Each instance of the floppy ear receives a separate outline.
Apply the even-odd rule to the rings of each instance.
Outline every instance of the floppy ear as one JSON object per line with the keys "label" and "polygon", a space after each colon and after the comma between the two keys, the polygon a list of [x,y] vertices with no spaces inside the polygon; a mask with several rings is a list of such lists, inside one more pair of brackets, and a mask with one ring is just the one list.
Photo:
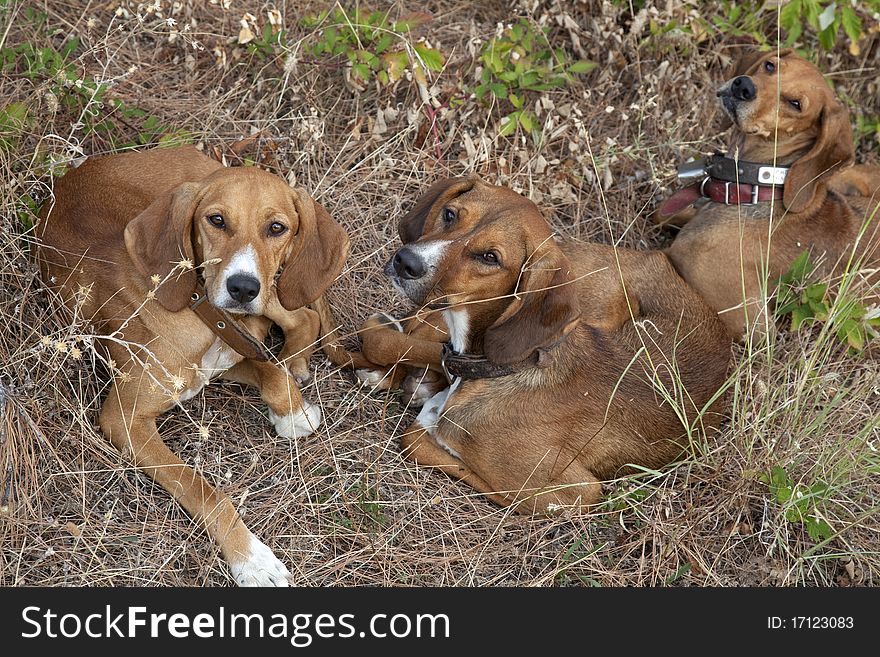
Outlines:
{"label": "floppy ear", "polygon": [[[125,226],[124,237],[126,248],[138,272],[147,279],[157,274],[163,281],[156,291],[156,297],[163,307],[172,312],[177,312],[189,304],[197,284],[192,237],[193,216],[202,188],[200,183],[187,182],[182,184],[158,198]],[[192,267],[175,269],[184,260],[188,260]]]}
{"label": "floppy ear", "polygon": [[427,219],[432,208],[442,198],[444,202],[448,201],[471,189],[479,180],[474,176],[443,179],[433,184],[416,202],[414,206],[399,222],[398,230],[401,241],[405,244],[412,243],[421,237]]}
{"label": "floppy ear", "polygon": [[834,101],[824,107],[820,116],[820,127],[818,136],[810,151],[793,163],[786,179],[783,191],[783,203],[789,212],[800,213],[813,204],[819,184],[841,168],[854,162],[854,151],[851,128],[847,110],[839,101]]}
{"label": "floppy ear", "polygon": [[299,217],[298,243],[285,262],[283,270],[277,281],[277,292],[280,303],[288,310],[295,310],[315,301],[339,275],[349,250],[349,238],[343,228],[333,220],[327,211],[302,188],[291,189],[294,205]]}
{"label": "floppy ear", "polygon": [[540,349],[550,347],[566,335],[576,326],[580,316],[580,310],[576,290],[571,271],[571,264],[555,243],[547,252],[535,262],[526,265],[516,293],[516,298],[486,332],[484,336],[484,355],[492,362],[498,364],[509,364],[524,360]]}

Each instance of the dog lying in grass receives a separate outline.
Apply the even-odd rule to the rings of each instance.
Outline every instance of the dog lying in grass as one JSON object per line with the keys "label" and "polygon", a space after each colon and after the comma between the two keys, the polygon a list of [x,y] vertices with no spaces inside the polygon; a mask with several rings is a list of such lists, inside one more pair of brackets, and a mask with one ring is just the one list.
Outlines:
{"label": "dog lying in grass", "polygon": [[658,221],[682,226],[667,253],[676,269],[721,317],[734,338],[766,321],[766,300],[773,297],[773,285],[805,250],[820,276],[840,276],[843,272],[861,270],[860,277],[867,287],[863,297],[866,305],[880,300],[880,212],[880,166],[853,165],[854,149],[848,114],[816,67],[790,50],[760,52],[751,50],[740,58],[732,75],[716,92],[733,131],[728,155],[710,158],[694,183],[663,202],[655,215]]}
{"label": "dog lying in grass", "polygon": [[[39,256],[45,281],[57,291],[70,311],[93,322],[101,333],[95,340],[104,350],[114,378],[98,417],[102,431],[117,449],[166,489],[218,544],[237,584],[287,586],[290,574],[286,566],[244,524],[230,499],[180,460],[166,445],[156,427],[157,416],[196,395],[212,378],[221,377],[258,387],[278,436],[293,438],[309,434],[321,424],[321,410],[303,399],[296,383],[309,377],[307,358],[319,335],[318,314],[305,306],[318,298],[339,273],[348,250],[348,236],[304,190],[290,188],[281,178],[254,167],[226,168],[189,146],[91,158],[56,181],[53,199],[41,211]],[[262,344],[273,321],[284,330],[285,344],[277,363]]]}
{"label": "dog lying in grass", "polygon": [[602,483],[640,467],[659,468],[680,456],[694,434],[719,422],[722,405],[720,390],[727,376],[731,342],[719,319],[677,274],[662,252],[638,252],[590,243],[557,243],[536,205],[508,188],[489,185],[473,178],[443,180],[430,188],[400,222],[399,232],[403,242],[384,270],[397,290],[430,314],[401,327],[385,314],[366,322],[362,350],[348,359],[365,377],[372,362],[376,381],[390,381],[389,368],[404,367],[416,375],[430,369],[433,396],[426,400],[416,420],[400,437],[406,458],[456,477],[497,503],[527,513],[586,507],[600,501]]}

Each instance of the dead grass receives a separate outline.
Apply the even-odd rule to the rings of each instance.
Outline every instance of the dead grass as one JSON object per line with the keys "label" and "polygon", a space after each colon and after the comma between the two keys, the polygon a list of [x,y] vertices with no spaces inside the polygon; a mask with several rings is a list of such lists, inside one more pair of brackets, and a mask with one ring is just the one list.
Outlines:
{"label": "dead grass", "polygon": [[[30,41],[47,46],[75,34],[83,41],[75,62],[83,75],[113,81],[112,95],[190,133],[207,147],[224,146],[260,130],[272,137],[276,172],[310,189],[351,234],[351,257],[328,298],[350,334],[375,310],[407,311],[381,276],[381,267],[396,244],[396,220],[426,185],[439,177],[473,172],[521,191],[537,201],[561,236],[645,249],[661,246],[670,236],[649,223],[647,215],[674,183],[675,168],[682,156],[723,147],[711,98],[732,53],[728,35],[710,33],[698,46],[676,36],[632,32],[630,11],[602,2],[427,3],[435,19],[420,32],[449,55],[446,71],[432,79],[441,105],[436,126],[430,127],[414,84],[356,94],[345,87],[338,67],[304,57],[301,42],[314,36],[296,25],[302,3],[277,2],[291,39],[277,61],[255,59],[233,43],[244,10],[266,21],[262,3],[181,2],[173,27],[135,2],[122,2],[129,14],[115,17],[107,3],[12,2],[0,22],[1,46]],[[325,423],[315,435],[294,443],[275,438],[256,393],[221,383],[161,419],[160,429],[173,449],[237,502],[248,524],[291,568],[298,584],[309,586],[598,585],[602,586],[873,585],[880,577],[878,505],[880,373],[876,359],[854,358],[817,332],[794,336],[783,330],[766,342],[737,348],[730,420],[684,461],[664,471],[608,483],[609,501],[594,517],[524,518],[511,515],[444,476],[415,468],[400,458],[396,437],[413,417],[394,394],[371,392],[315,355],[315,381],[303,393],[324,410]],[[73,126],[70,111],[54,111],[45,86],[5,72],[0,80],[0,97],[27,104],[36,120],[15,150],[0,152],[3,185],[0,239],[0,586],[229,585],[229,576],[217,550],[163,491],[119,457],[98,431],[96,418],[107,377],[88,349],[89,326],[62,321],[28,257],[33,239],[18,215],[23,193],[46,199],[52,179],[42,162],[110,151],[107,140]],[[472,78],[475,44],[528,5],[534,19],[548,21],[557,45],[575,48],[601,65],[579,84],[547,95],[556,111],[542,113],[548,140],[539,151],[522,139],[493,139],[497,116],[471,100],[452,110],[447,104],[459,78]],[[842,46],[819,61],[857,114],[880,115],[878,38],[875,32],[856,59]],[[835,532],[829,540],[813,541],[801,522],[792,522],[761,477],[780,465],[794,483],[828,482],[829,490],[815,507]],[[696,4],[672,2],[650,10],[658,23],[695,20]],[[26,4],[47,13],[49,29],[37,29],[21,15]],[[866,137],[859,142],[859,159],[870,159],[878,144]],[[118,124],[119,132],[133,139],[138,126]],[[579,27],[566,29],[561,15],[568,14]],[[375,129],[380,110],[388,130]],[[721,10],[713,4],[698,3],[704,12]]]}

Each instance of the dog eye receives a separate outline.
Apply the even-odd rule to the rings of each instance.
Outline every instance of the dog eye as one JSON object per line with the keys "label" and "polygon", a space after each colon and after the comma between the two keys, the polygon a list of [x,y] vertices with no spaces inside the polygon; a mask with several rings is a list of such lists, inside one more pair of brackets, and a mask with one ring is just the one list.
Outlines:
{"label": "dog eye", "polygon": [[442,217],[445,224],[449,225],[456,219],[457,215],[455,210],[447,207],[443,209]]}
{"label": "dog eye", "polygon": [[287,228],[285,225],[279,222],[272,222],[269,227],[269,236],[278,236],[286,232]]}
{"label": "dog eye", "polygon": [[799,101],[791,99],[788,100],[789,105],[797,111],[800,112],[801,110],[801,106]]}
{"label": "dog eye", "polygon": [[764,68],[767,73],[774,73],[775,69],[775,65],[770,61],[766,61],[764,64]]}
{"label": "dog eye", "polygon": [[213,226],[219,228],[225,228],[225,222],[221,214],[214,214],[207,217],[208,222]]}
{"label": "dog eye", "polygon": [[500,264],[500,259],[497,253],[493,251],[488,251],[477,255],[478,259],[484,263],[490,265],[496,265]]}

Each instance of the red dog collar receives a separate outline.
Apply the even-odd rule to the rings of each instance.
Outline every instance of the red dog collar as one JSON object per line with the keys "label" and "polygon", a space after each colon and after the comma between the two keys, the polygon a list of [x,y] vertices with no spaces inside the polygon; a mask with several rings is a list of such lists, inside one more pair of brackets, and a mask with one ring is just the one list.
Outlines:
{"label": "red dog collar", "polygon": [[694,203],[701,198],[707,198],[714,202],[728,205],[753,204],[783,198],[783,187],[779,185],[758,185],[730,182],[707,177],[701,181],[679,190],[660,205],[657,211],[661,217],[668,217],[676,214]]}

